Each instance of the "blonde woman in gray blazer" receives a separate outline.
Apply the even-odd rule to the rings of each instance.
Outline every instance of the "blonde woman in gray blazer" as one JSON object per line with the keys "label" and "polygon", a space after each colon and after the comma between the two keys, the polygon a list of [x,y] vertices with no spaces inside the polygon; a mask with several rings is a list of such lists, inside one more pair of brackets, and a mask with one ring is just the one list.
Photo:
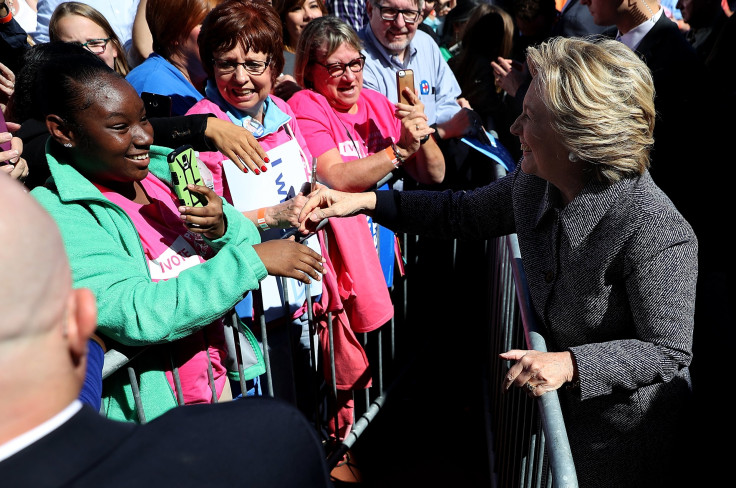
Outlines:
{"label": "blonde woman in gray blazer", "polygon": [[655,116],[651,72],[634,53],[618,41],[596,39],[555,38],[527,52],[533,79],[521,114],[510,129],[520,140],[523,157],[518,169],[503,179],[471,192],[375,192],[348,194],[321,188],[312,195],[302,214],[303,230],[326,217],[368,213],[381,224],[398,231],[467,238],[487,238],[517,233],[535,313],[545,329],[550,352],[511,350],[500,356],[515,363],[506,374],[504,388],[519,387],[535,396],[559,389],[580,486],[600,487],[677,486],[685,471],[680,453],[688,434],[687,417],[691,393],[689,366],[692,356],[693,319],[697,270],[697,240],[691,228],[664,193],[653,183],[648,170]]}

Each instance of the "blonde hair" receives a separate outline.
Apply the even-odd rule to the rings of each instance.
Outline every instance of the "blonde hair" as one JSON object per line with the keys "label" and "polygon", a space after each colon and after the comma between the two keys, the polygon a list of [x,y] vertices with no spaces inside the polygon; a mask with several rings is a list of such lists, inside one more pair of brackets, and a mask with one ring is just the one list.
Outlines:
{"label": "blonde hair", "polygon": [[86,18],[100,26],[110,40],[109,42],[114,46],[118,53],[114,60],[114,64],[113,69],[123,76],[126,76],[130,70],[126,57],[126,51],[117,35],[103,14],[90,5],[78,2],[65,2],[58,5],[55,9],[50,19],[48,28],[50,41],[59,41],[58,24],[61,19],[65,17],[74,15]]}
{"label": "blonde hair", "polygon": [[622,43],[601,37],[573,38],[556,37],[527,50],[527,61],[533,76],[539,77],[539,85],[544,87],[540,94],[545,105],[552,115],[554,129],[571,152],[590,165],[598,181],[612,183],[621,179],[642,174],[650,165],[649,154],[654,141],[653,134],[655,121],[654,88],[650,70],[636,54]]}
{"label": "blonde hair", "polygon": [[314,63],[323,61],[338,49],[341,45],[346,44],[359,52],[363,49],[361,40],[351,26],[335,16],[328,15],[313,20],[308,23],[300,35],[297,47],[294,68],[294,76],[298,84],[306,88],[313,88],[310,65]]}

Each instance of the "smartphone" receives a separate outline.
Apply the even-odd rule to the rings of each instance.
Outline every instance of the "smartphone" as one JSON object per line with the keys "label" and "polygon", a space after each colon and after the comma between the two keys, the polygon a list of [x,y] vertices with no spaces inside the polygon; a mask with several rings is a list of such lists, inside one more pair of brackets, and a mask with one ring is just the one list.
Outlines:
{"label": "smartphone", "polygon": [[172,100],[170,96],[163,95],[147,92],[142,92],[140,96],[144,103],[147,117],[170,117],[172,114]]}
{"label": "smartphone", "polygon": [[199,169],[197,158],[191,145],[183,145],[171,152],[168,157],[168,162],[171,173],[174,190],[180,205],[192,207],[202,207],[207,205],[207,201],[205,196],[191,191],[187,188],[187,184],[204,185]]}
{"label": "smartphone", "polygon": [[404,88],[408,87],[415,94],[414,75],[413,70],[409,69],[404,69],[396,71],[397,91],[397,99],[399,103],[412,104],[403,94]]}
{"label": "smartphone", "polygon": [[[1,110],[0,113],[0,132],[9,132],[5,121],[4,115]],[[0,145],[0,151],[7,151],[11,150],[11,143],[12,142],[8,141],[1,144]]]}

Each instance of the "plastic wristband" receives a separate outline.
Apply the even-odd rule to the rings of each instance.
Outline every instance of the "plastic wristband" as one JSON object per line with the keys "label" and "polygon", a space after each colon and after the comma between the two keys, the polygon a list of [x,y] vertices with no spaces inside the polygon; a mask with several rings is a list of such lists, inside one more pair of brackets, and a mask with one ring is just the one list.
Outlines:
{"label": "plastic wristband", "polygon": [[270,229],[270,228],[266,222],[265,217],[265,208],[259,208],[257,212],[257,220],[259,228],[264,231]]}
{"label": "plastic wristband", "polygon": [[7,15],[3,16],[5,17],[0,18],[0,24],[4,24],[9,23],[13,16],[12,12],[7,4],[3,4],[7,10]]}
{"label": "plastic wristband", "polygon": [[396,149],[396,145],[392,143],[392,145],[385,148],[385,152],[393,164],[394,168],[398,168],[404,163],[404,159],[400,155]]}

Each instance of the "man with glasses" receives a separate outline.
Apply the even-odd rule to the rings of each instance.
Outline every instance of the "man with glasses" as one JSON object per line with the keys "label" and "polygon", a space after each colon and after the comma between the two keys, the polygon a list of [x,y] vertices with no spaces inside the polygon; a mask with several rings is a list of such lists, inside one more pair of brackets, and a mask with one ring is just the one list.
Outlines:
{"label": "man with glasses", "polygon": [[458,100],[461,90],[450,68],[444,60],[437,44],[425,32],[416,32],[422,19],[423,0],[369,0],[367,11],[370,21],[360,32],[366,58],[363,79],[364,86],[382,93],[393,102],[397,103],[397,88],[395,72],[401,69],[413,69],[417,89],[429,122],[436,130],[434,137],[438,141],[467,135],[473,132],[473,112],[464,100],[459,101],[467,108],[462,108]]}

